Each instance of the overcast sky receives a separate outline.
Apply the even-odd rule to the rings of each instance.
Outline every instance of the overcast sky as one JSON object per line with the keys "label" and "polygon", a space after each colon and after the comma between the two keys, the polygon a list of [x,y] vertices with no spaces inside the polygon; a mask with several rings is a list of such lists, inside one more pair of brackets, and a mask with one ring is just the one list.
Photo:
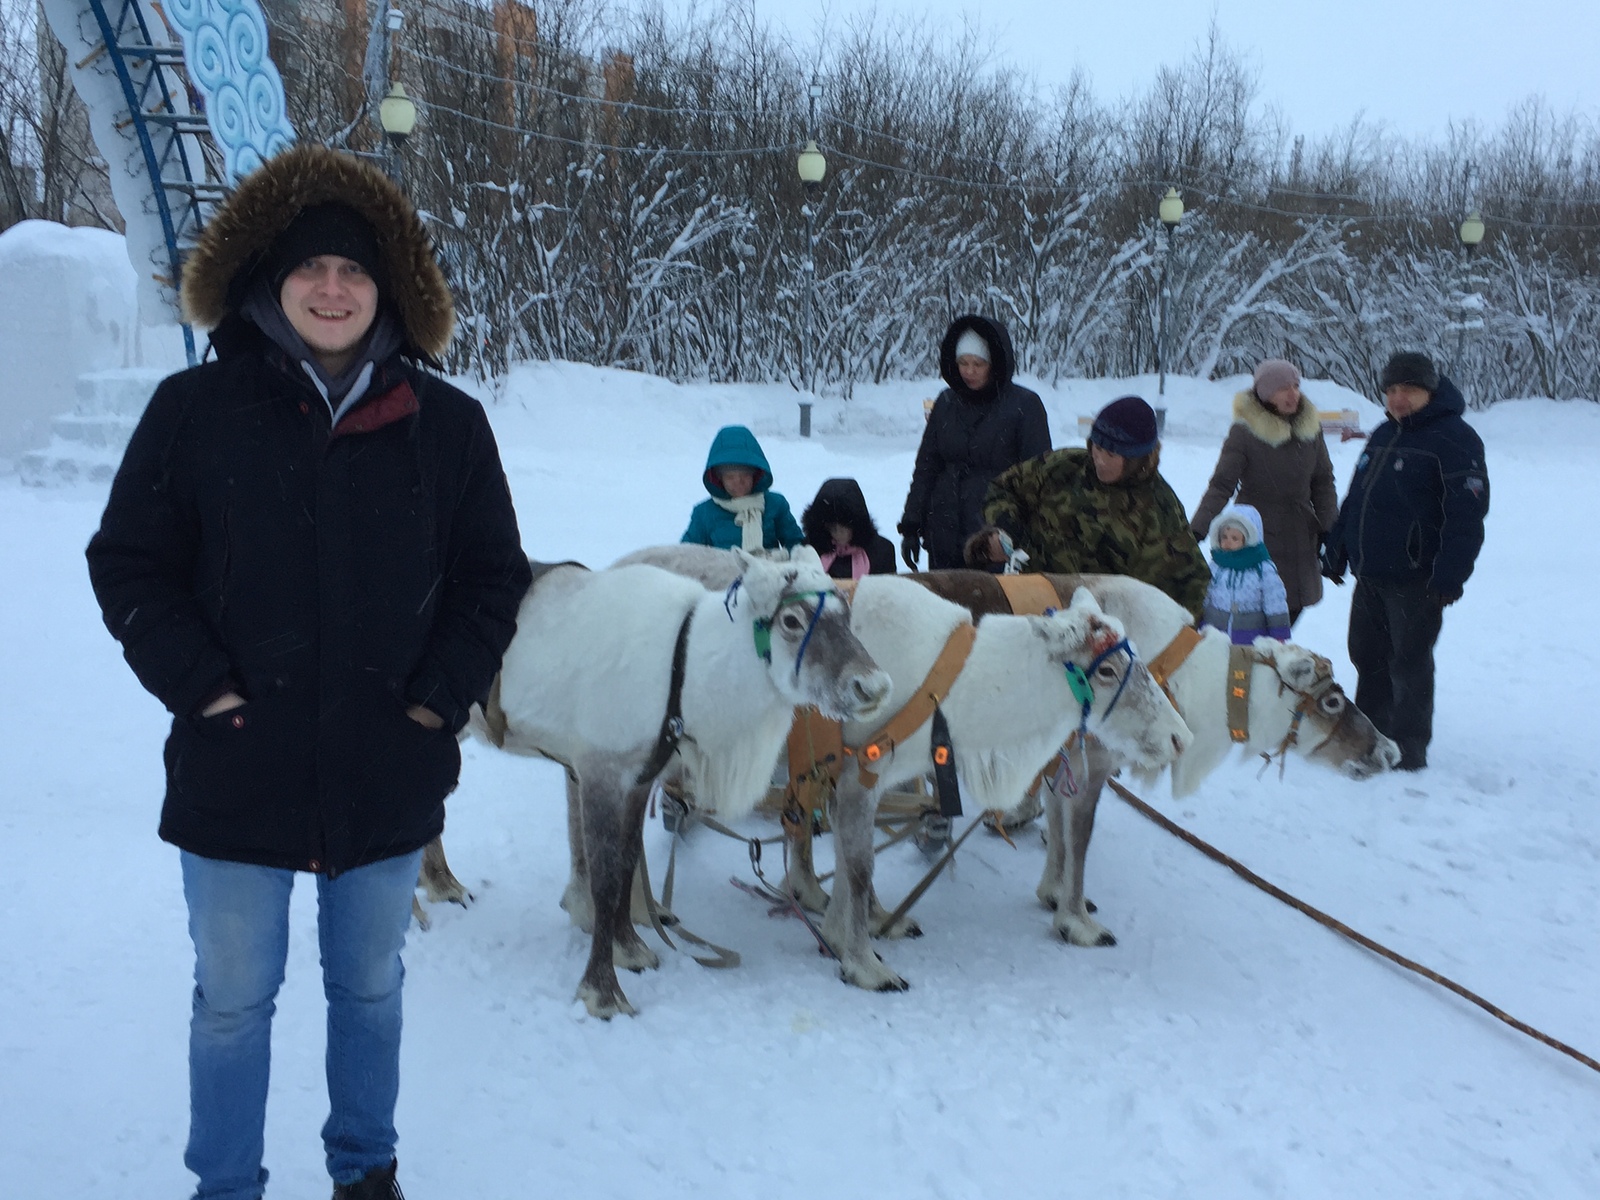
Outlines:
{"label": "overcast sky", "polygon": [[1065,80],[1079,64],[1090,74],[1096,95],[1105,101],[1144,89],[1159,65],[1180,63],[1203,37],[1214,11],[1226,41],[1247,54],[1260,71],[1262,102],[1278,105],[1295,131],[1313,136],[1344,126],[1360,111],[1401,134],[1437,137],[1450,119],[1472,117],[1496,127],[1510,106],[1537,91],[1562,111],[1576,105],[1590,118],[1600,114],[1600,4],[1593,0],[1456,0],[1119,0],[777,0],[752,0],[758,15],[808,41],[824,16],[837,25],[866,13],[920,15],[958,31],[968,15],[996,38],[998,54],[1048,85]]}

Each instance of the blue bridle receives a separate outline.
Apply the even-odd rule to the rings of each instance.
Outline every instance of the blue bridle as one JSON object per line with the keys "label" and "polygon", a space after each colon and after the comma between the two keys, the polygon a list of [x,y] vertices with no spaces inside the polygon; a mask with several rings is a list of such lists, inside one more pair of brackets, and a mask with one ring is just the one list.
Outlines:
{"label": "blue bridle", "polygon": [[[815,597],[817,602],[797,653],[794,671],[798,679],[806,650],[819,621],[828,596],[837,593],[821,590],[787,593],[781,597],[771,616],[753,620],[753,636],[756,653],[767,663],[771,662],[771,632],[773,623],[783,607]],[[732,610],[733,599],[744,581],[742,575],[733,581],[725,594],[724,606],[731,622],[735,619]]]}
{"label": "blue bridle", "polygon": [[[1084,670],[1071,661],[1064,663],[1067,680],[1073,695],[1081,705],[1079,733],[1086,734],[1094,700],[1094,695],[1091,678],[1101,664],[1113,655],[1122,652],[1126,653],[1129,661],[1110,704],[1100,719],[1102,725],[1111,716],[1127,686],[1136,654],[1127,638],[1124,637],[1099,653]],[[1046,615],[1051,615],[1054,610],[1049,610]]]}

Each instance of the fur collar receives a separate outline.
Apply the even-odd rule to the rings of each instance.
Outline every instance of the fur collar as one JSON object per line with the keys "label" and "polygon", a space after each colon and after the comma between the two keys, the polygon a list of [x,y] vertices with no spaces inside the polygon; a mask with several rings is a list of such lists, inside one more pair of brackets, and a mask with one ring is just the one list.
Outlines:
{"label": "fur collar", "polygon": [[1236,394],[1233,403],[1233,413],[1236,423],[1242,423],[1260,440],[1273,447],[1278,447],[1288,442],[1291,437],[1301,441],[1313,441],[1321,430],[1320,419],[1316,408],[1308,396],[1302,394],[1300,406],[1292,418],[1286,418],[1266,407],[1256,396],[1253,390],[1247,389]]}
{"label": "fur collar", "polygon": [[303,208],[329,202],[344,203],[364,216],[376,228],[390,282],[384,299],[394,307],[411,349],[436,358],[448,348],[455,320],[452,296],[434,254],[432,241],[415,210],[399,188],[374,167],[354,157],[313,143],[302,143],[279,153],[245,178],[210,219],[184,265],[181,294],[185,314],[190,322],[209,331],[237,312],[247,281],[272,243]]}

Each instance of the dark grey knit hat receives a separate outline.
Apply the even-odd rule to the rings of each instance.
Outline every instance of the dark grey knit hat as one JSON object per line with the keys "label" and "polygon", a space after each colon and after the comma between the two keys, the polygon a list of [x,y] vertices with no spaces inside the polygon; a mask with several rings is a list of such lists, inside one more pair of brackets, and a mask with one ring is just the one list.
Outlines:
{"label": "dark grey knit hat", "polygon": [[1409,385],[1419,387],[1431,393],[1437,390],[1440,380],[1438,369],[1426,354],[1419,352],[1396,352],[1383,369],[1380,379],[1382,391],[1397,385]]}
{"label": "dark grey knit hat", "polygon": [[1158,441],[1157,418],[1151,406],[1141,397],[1130,395],[1115,400],[1100,410],[1093,423],[1089,441],[1112,453],[1129,458],[1140,457],[1154,450]]}

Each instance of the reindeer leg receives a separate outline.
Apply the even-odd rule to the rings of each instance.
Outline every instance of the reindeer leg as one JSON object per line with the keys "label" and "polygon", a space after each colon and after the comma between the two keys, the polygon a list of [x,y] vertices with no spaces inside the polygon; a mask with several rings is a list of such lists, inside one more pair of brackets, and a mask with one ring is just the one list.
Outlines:
{"label": "reindeer leg", "polygon": [[567,825],[569,842],[570,864],[569,878],[560,901],[561,908],[567,912],[572,925],[585,932],[593,933],[594,927],[594,910],[590,890],[588,862],[585,852],[583,810],[579,783],[574,773],[569,768],[566,773]]}
{"label": "reindeer leg", "polygon": [[1090,743],[1088,755],[1088,767],[1078,795],[1071,800],[1068,839],[1070,854],[1070,867],[1065,879],[1065,894],[1060,897],[1053,926],[1062,939],[1073,945],[1107,947],[1116,945],[1116,937],[1089,915],[1089,906],[1084,896],[1085,864],[1099,799],[1106,781],[1117,765],[1099,743]]}
{"label": "reindeer leg", "polygon": [[633,913],[633,904],[640,887],[640,877],[637,867],[642,851],[643,829],[650,785],[632,787],[625,793],[622,832],[627,877],[632,881],[620,899],[614,925],[613,959],[615,966],[637,972],[660,967],[660,958],[640,937],[635,927],[636,919]]}
{"label": "reindeer leg", "polygon": [[1050,786],[1042,786],[1041,790],[1047,824],[1046,859],[1036,894],[1042,904],[1052,910],[1058,910],[1066,891],[1065,877],[1067,840],[1065,802]]}
{"label": "reindeer leg", "polygon": [[786,854],[788,866],[783,884],[784,890],[806,909],[813,912],[825,912],[829,904],[829,895],[817,878],[814,859],[814,840],[810,829],[795,830],[786,823],[784,827]]}
{"label": "reindeer leg", "polygon": [[442,836],[434,839],[425,847],[419,874],[419,885],[425,889],[429,901],[434,903],[448,901],[466,908],[474,898],[453,874],[448,864],[442,844]]}
{"label": "reindeer leg", "polygon": [[872,948],[869,935],[870,908],[873,895],[874,856],[872,850],[873,820],[877,798],[847,772],[840,782],[834,803],[833,826],[837,866],[834,887],[822,928],[823,937],[839,959],[841,979],[866,990],[899,991],[909,987],[905,980],[885,965]]}
{"label": "reindeer leg", "polygon": [[591,1015],[606,1020],[620,1012],[632,1015],[635,1011],[622,990],[615,971],[615,945],[620,927],[632,928],[626,918],[634,861],[629,853],[628,797],[612,770],[583,772],[580,798],[583,842],[590,884],[593,920],[590,956],[577,993]]}

